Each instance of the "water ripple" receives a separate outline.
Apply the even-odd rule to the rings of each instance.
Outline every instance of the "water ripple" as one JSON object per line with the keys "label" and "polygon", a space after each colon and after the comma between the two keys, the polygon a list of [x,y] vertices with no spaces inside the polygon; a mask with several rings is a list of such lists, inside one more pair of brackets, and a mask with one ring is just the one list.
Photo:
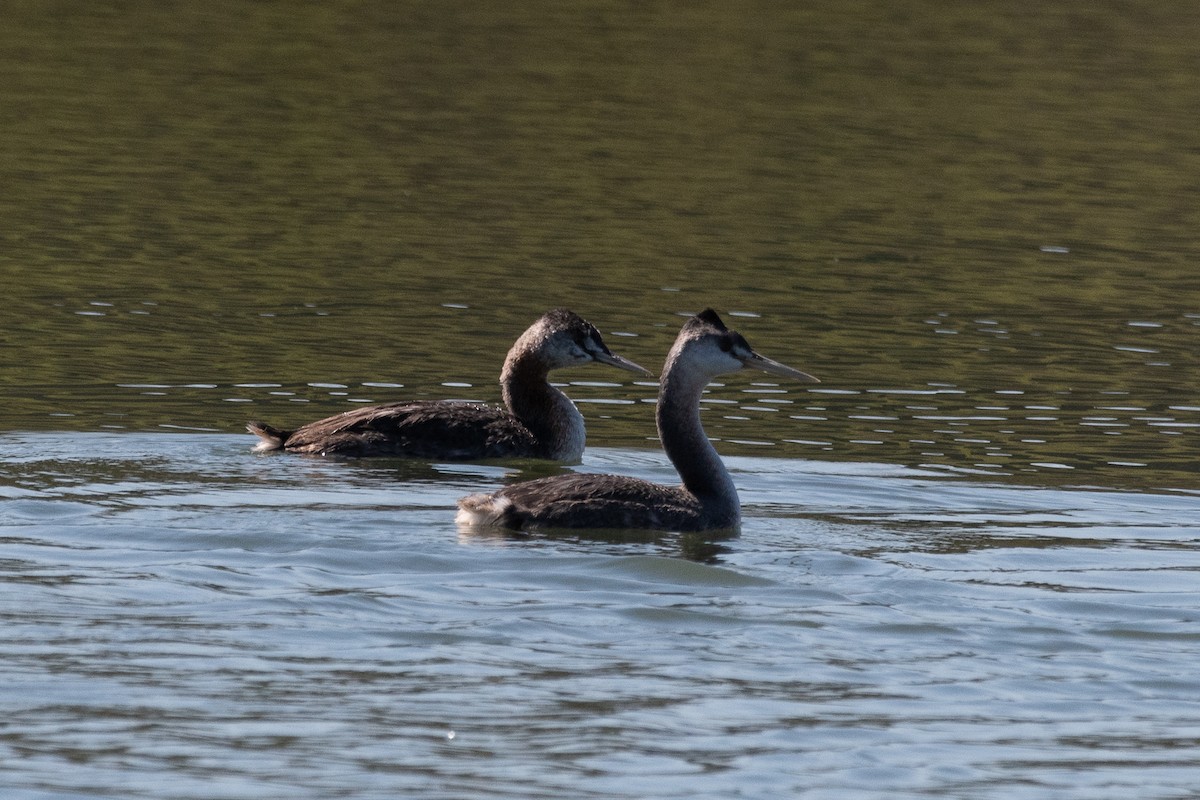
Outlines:
{"label": "water ripple", "polygon": [[[936,786],[987,792],[997,771],[1028,776],[1041,792],[1065,780],[1101,793],[1136,784],[1150,768],[1157,786],[1183,786],[1199,720],[1196,680],[1180,669],[1197,643],[1200,499],[1195,495],[1008,486],[900,466],[742,457],[728,459],[748,509],[742,534],[693,562],[675,535],[628,540],[587,537],[460,538],[451,510],[465,483],[488,484],[502,476],[486,471],[425,472],[409,481],[390,466],[232,455],[242,439],[217,435],[26,435],[0,438],[0,452],[28,454],[7,462],[7,483],[29,488],[0,502],[7,520],[0,599],[7,720],[3,740],[23,785],[47,792],[162,796],[159,775],[172,773],[171,797],[335,796],[347,786],[433,796],[697,796],[735,796],[746,789],[788,795],[817,778],[852,794],[882,779],[901,793]],[[672,470],[656,452],[598,449],[582,466],[664,480]],[[84,475],[86,501],[52,478]],[[497,786],[492,772],[502,758],[509,778]]]}

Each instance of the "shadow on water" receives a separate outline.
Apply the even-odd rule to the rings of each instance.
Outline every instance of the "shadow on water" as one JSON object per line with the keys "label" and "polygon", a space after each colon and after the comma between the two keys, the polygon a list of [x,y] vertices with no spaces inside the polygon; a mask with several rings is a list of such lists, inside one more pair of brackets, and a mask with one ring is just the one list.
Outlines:
{"label": "shadow on water", "polygon": [[495,526],[488,527],[458,525],[459,537],[462,541],[481,543],[515,543],[540,542],[579,545],[591,551],[626,554],[631,552],[631,546],[638,546],[639,551],[648,545],[656,553],[675,556],[691,561],[710,564],[718,563],[730,550],[728,543],[738,536],[738,532],[674,532],[616,529],[540,529],[534,532],[516,531]]}
{"label": "shadow on water", "polygon": [[[497,481],[505,485],[571,472],[572,467],[557,462],[535,459],[500,459],[466,462],[444,462],[402,457],[353,457],[279,453],[254,454],[263,459],[282,459],[278,464],[282,470],[304,469],[302,465],[307,464],[327,479],[394,487],[401,493],[404,487],[416,484],[437,484],[452,488],[461,487],[463,491],[479,485],[479,481]],[[272,461],[266,461],[269,466],[276,466]],[[298,461],[301,467],[290,462]]]}

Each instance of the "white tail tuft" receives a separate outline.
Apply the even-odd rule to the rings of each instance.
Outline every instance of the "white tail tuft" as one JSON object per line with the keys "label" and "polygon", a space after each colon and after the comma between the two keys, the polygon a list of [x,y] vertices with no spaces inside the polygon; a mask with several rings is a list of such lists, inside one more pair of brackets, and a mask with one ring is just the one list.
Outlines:
{"label": "white tail tuft", "polygon": [[253,448],[253,452],[267,452],[282,449],[291,432],[282,431],[260,421],[249,421],[246,426],[247,430],[262,439]]}
{"label": "white tail tuft", "polygon": [[473,494],[458,500],[459,510],[456,516],[456,522],[463,525],[482,526],[499,526],[504,525],[513,504],[509,498],[492,494]]}

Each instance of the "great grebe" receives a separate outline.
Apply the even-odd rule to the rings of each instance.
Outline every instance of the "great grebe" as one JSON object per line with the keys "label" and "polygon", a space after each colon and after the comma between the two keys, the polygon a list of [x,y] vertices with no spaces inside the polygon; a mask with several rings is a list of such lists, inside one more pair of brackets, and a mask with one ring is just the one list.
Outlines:
{"label": "great grebe", "polygon": [[545,313],[519,337],[507,354],[501,375],[502,398],[508,410],[478,403],[446,401],[397,402],[354,409],[286,432],[258,421],[249,422],[246,429],[262,438],[255,451],[282,450],[307,454],[361,456],[384,455],[462,461],[496,458],[531,457],[577,463],[585,444],[585,420],[570,399],[547,381],[549,371],[596,362],[647,375],[649,371],[609,350],[595,327],[573,312],[560,308]]}
{"label": "great grebe", "polygon": [[705,386],[716,376],[749,367],[807,382],[820,382],[815,377],[755,353],[741,335],[727,328],[711,308],[685,322],[667,358],[661,378],[656,420],[663,448],[682,478],[683,486],[665,486],[626,476],[578,473],[548,477],[512,485],[491,494],[475,494],[459,500],[458,523],[466,525],[488,525],[519,529],[542,528],[616,528],[654,530],[695,531],[736,529],[740,519],[740,502],[730,474],[704,432],[700,418],[700,399]]}

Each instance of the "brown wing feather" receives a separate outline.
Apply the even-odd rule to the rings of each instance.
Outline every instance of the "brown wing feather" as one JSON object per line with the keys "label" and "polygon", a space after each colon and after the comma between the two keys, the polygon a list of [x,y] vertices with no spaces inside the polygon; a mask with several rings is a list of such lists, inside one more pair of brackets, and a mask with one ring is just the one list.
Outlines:
{"label": "brown wing feather", "polygon": [[305,425],[291,434],[284,445],[287,450],[295,452],[346,455],[392,455],[451,460],[540,456],[534,436],[506,410],[484,404],[444,401],[402,402],[359,408]]}
{"label": "brown wing feather", "polygon": [[495,496],[506,499],[511,503],[505,511],[503,525],[518,528],[616,528],[690,531],[713,527],[705,522],[700,501],[679,487],[669,487],[630,477],[604,474],[577,473],[550,477],[517,484],[498,491]]}

